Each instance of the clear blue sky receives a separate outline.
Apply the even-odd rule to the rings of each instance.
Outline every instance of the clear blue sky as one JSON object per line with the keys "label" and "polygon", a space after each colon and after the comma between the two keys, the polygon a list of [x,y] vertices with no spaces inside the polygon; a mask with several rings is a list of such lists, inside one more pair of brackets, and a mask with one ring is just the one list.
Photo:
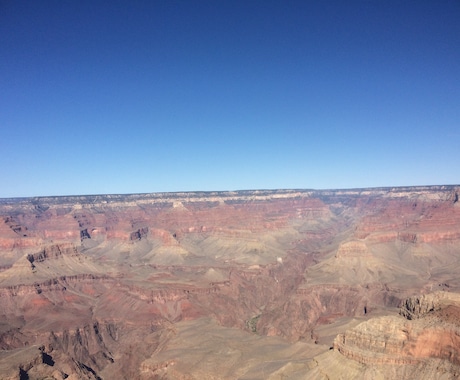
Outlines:
{"label": "clear blue sky", "polygon": [[219,1],[188,0],[184,1],[83,1],[24,1],[0,0],[0,197],[174,191],[294,188],[339,188],[460,183],[460,1],[387,0]]}

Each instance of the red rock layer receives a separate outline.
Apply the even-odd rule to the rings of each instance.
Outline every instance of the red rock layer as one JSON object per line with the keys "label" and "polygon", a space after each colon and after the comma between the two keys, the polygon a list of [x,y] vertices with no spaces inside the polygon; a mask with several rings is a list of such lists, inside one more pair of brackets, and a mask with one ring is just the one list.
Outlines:
{"label": "red rock layer", "polygon": [[418,297],[414,297],[407,300],[401,310],[401,314],[410,316],[410,320],[399,317],[391,316],[372,319],[359,325],[355,328],[337,336],[334,342],[334,348],[348,358],[366,364],[416,364],[421,363],[426,359],[438,359],[445,360],[456,366],[460,366],[460,294],[446,293],[436,293]]}

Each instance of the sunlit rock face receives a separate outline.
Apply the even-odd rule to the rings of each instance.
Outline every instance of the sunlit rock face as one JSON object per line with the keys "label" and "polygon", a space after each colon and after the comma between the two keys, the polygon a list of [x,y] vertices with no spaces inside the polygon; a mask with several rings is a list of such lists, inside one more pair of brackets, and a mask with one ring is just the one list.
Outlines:
{"label": "sunlit rock face", "polygon": [[296,190],[81,196],[0,200],[0,378],[13,379],[72,378],[76,379],[119,378],[125,379],[278,378],[356,378],[360,376],[409,378],[415,372],[422,378],[454,378],[459,372],[460,214],[458,195],[460,188],[453,186],[313,191]]}
{"label": "sunlit rock face", "polygon": [[399,315],[384,316],[370,319],[347,331],[338,335],[334,341],[334,349],[346,358],[362,364],[368,368],[375,368],[383,375],[393,374],[399,378],[455,378],[459,375],[460,363],[459,357],[460,343],[460,297],[459,293],[441,292],[435,292],[429,294],[410,298],[404,301]]}

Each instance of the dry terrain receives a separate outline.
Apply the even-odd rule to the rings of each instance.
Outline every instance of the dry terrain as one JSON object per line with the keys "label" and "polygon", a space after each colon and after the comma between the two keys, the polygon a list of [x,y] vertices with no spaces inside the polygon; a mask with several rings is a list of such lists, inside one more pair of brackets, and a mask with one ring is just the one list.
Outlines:
{"label": "dry terrain", "polygon": [[0,379],[425,379],[454,379],[460,377],[460,187],[454,186],[413,187],[322,191],[304,190],[174,193],[0,199]]}

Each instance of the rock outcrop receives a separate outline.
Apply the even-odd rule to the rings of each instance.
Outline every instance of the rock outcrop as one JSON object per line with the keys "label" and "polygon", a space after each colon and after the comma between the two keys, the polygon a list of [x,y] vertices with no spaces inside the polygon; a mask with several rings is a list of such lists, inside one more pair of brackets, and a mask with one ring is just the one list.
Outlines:
{"label": "rock outcrop", "polygon": [[[414,378],[414,373],[423,370],[427,363],[435,362],[446,371],[453,377],[460,374],[460,293],[437,292],[430,294],[414,297],[405,300],[400,310],[400,315],[385,316],[371,319],[358,325],[354,328],[338,335],[334,342],[333,348],[347,358],[369,366],[375,366],[385,373],[385,366],[398,366],[401,374],[401,378]],[[408,377],[402,374],[408,372],[406,368],[412,368],[413,373]]]}

